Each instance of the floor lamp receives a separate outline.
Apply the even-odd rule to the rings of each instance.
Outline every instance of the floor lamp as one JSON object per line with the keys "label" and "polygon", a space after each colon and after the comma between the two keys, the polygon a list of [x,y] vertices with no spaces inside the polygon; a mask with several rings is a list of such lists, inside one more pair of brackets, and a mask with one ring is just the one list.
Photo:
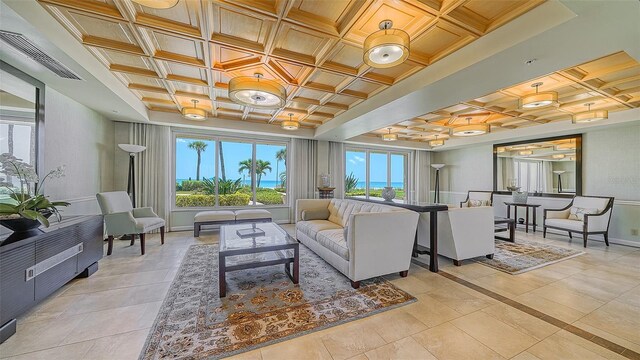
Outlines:
{"label": "floor lamp", "polygon": [[552,172],[558,176],[558,193],[562,193],[562,187],[561,178],[561,174],[565,173],[565,171],[564,171],[557,170]]}
{"label": "floor lamp", "polygon": [[440,200],[439,195],[439,170],[445,166],[445,164],[431,164],[431,168],[432,167],[436,170],[435,177],[435,186],[434,191],[435,189],[434,199],[434,203],[439,203]]}
{"label": "floor lamp", "polygon": [[136,154],[145,150],[147,148],[144,146],[132,144],[118,144],[119,148],[129,153],[129,164],[128,179],[127,192],[131,198],[132,202],[132,205],[135,209],[136,205],[135,179],[134,158]]}

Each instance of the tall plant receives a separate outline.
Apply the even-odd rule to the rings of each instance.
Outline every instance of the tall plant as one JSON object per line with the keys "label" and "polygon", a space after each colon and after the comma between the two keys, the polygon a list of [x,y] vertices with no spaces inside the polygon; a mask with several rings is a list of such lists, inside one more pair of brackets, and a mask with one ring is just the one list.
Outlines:
{"label": "tall plant", "polygon": [[240,161],[239,164],[238,172],[243,176],[242,180],[243,186],[245,183],[245,171],[251,176],[252,163],[251,159],[247,159],[247,160]]}
{"label": "tall plant", "polygon": [[256,168],[255,168],[257,179],[257,186],[259,189],[262,175],[266,175],[266,173],[267,169],[270,173],[272,170],[270,161],[266,161],[258,159],[256,161]]}
{"label": "tall plant", "polygon": [[356,189],[359,179],[354,176],[353,172],[351,172],[345,179],[345,190],[347,193],[352,191]]}
{"label": "tall plant", "polygon": [[201,153],[204,152],[208,145],[208,144],[203,141],[196,140],[189,143],[188,146],[191,149],[195,150],[197,153],[197,167],[196,180],[200,180],[200,175],[201,157]]}
{"label": "tall plant", "polygon": [[279,162],[283,160],[286,168],[286,156],[287,152],[286,151],[286,146],[285,148],[281,148],[281,149],[277,151],[275,156],[276,158],[276,176],[278,176],[280,175],[279,170]]}

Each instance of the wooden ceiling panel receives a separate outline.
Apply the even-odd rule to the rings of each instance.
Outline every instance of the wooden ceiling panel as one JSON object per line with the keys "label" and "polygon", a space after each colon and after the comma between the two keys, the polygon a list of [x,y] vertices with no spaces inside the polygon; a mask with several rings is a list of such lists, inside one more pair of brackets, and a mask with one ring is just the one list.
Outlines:
{"label": "wooden ceiling panel", "polygon": [[[213,116],[244,121],[266,121],[277,126],[276,114],[245,108],[228,100],[228,81],[235,76],[252,76],[257,72],[284,85],[289,96],[286,111],[296,111],[305,125],[316,126],[359,104],[373,95],[422,69],[479,37],[478,23],[486,32],[523,13],[541,2],[537,0],[527,2],[506,0],[490,6],[478,0],[462,1],[436,0],[230,0],[203,1],[179,0],[175,7],[161,10],[145,7],[127,0],[38,0],[62,25],[84,45],[151,109],[176,112],[190,104],[190,99],[198,99],[211,110]],[[410,34],[412,53],[408,61],[390,69],[372,69],[363,63],[363,40],[377,30],[380,21],[391,19],[396,27]],[[576,76],[593,88],[606,87],[596,93],[609,92],[608,97],[619,103],[638,97],[634,80],[614,78],[611,71],[597,73],[604,78],[583,79],[585,73],[594,70],[586,69],[558,75],[571,81]],[[611,70],[611,62],[623,64],[614,69],[632,71],[621,58],[598,66]]]}
{"label": "wooden ceiling panel", "polygon": [[[561,121],[571,121],[572,115],[589,110],[587,104],[591,103],[591,110],[605,110],[612,112],[640,107],[640,73],[629,70],[640,69],[640,63],[630,57],[625,53],[616,53],[599,59],[564,70],[560,70],[546,76],[521,83],[505,89],[500,89],[493,93],[450,106],[418,117],[417,121],[428,122],[423,125],[414,123],[414,119],[401,122],[395,125],[405,127],[405,132],[416,132],[423,135],[428,131],[446,132],[448,129],[467,124],[467,117],[470,123],[489,123],[492,131],[503,131]],[[536,92],[530,84],[541,81],[545,83],[539,91],[554,91],[558,92],[559,105],[530,109],[518,109],[519,97]],[[379,129],[368,134],[375,137],[386,129]],[[621,85],[629,86],[625,92]],[[639,85],[631,88],[637,81]],[[420,141],[413,137],[412,141]]]}
{"label": "wooden ceiling panel", "polygon": [[374,32],[379,30],[379,23],[390,18],[393,22],[393,28],[401,29],[407,32],[412,39],[414,37],[437,18],[433,15],[406,2],[377,0],[371,4],[364,14],[357,20],[344,37],[347,40],[357,44],[362,44],[367,37]]}

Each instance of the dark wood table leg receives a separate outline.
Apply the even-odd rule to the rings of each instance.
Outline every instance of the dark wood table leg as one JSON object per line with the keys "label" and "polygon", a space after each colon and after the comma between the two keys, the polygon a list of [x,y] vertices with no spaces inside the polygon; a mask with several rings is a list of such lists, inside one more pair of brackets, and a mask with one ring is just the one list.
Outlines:
{"label": "dark wood table leg", "polygon": [[299,281],[299,245],[295,244],[297,245],[294,248],[294,252],[293,273],[293,283],[298,285]]}
{"label": "dark wood table leg", "polygon": [[438,272],[438,264],[437,241],[437,211],[431,211],[430,214],[430,263],[429,267],[430,271],[434,272]]}
{"label": "dark wood table leg", "polygon": [[529,207],[527,206],[525,206],[525,214],[526,212],[525,221],[525,232],[528,233],[529,227]]}
{"label": "dark wood table leg", "polygon": [[536,226],[537,222],[536,217],[536,210],[537,210],[534,206],[533,211],[533,231],[535,234],[536,230]]}
{"label": "dark wood table leg", "polygon": [[509,218],[510,218],[510,205],[506,205],[507,209],[507,212],[506,217]]}
{"label": "dark wood table leg", "polygon": [[225,260],[225,256],[221,255],[220,254],[219,263],[219,295],[221,298],[226,296],[226,285],[225,266],[226,268]]}
{"label": "dark wood table leg", "polygon": [[418,256],[418,230],[416,227],[416,232],[414,240],[412,255],[412,257],[417,258]]}
{"label": "dark wood table leg", "polygon": [[509,237],[511,241],[511,242],[515,242],[515,222],[508,224],[509,230]]}

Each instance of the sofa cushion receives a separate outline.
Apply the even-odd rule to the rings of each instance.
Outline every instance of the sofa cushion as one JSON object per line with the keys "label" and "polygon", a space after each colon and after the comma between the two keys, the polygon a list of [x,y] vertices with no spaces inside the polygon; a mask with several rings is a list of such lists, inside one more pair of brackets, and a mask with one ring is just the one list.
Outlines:
{"label": "sofa cushion", "polygon": [[552,219],[545,219],[545,225],[550,226],[556,227],[564,229],[577,231],[581,232],[583,229],[583,222],[578,220],[561,219]]}
{"label": "sofa cushion", "polygon": [[324,209],[304,210],[302,212],[302,220],[306,221],[313,220],[327,220],[329,217],[329,212],[328,208]]}
{"label": "sofa cushion", "polygon": [[296,224],[296,228],[303,233],[313,239],[317,239],[316,238],[317,233],[321,231],[328,230],[338,229],[342,232],[342,227],[338,225],[327,220],[310,220],[308,221],[301,221]]}
{"label": "sofa cushion", "polygon": [[333,230],[327,230],[321,231],[317,233],[316,241],[324,247],[339,256],[348,261],[349,259],[349,253],[345,238],[344,237],[344,229],[335,229]]}
{"label": "sofa cushion", "polygon": [[584,208],[573,206],[570,208],[570,212],[568,218],[570,220],[576,220],[583,221],[584,219],[584,215],[587,214],[596,214],[600,212],[600,210],[596,208]]}

